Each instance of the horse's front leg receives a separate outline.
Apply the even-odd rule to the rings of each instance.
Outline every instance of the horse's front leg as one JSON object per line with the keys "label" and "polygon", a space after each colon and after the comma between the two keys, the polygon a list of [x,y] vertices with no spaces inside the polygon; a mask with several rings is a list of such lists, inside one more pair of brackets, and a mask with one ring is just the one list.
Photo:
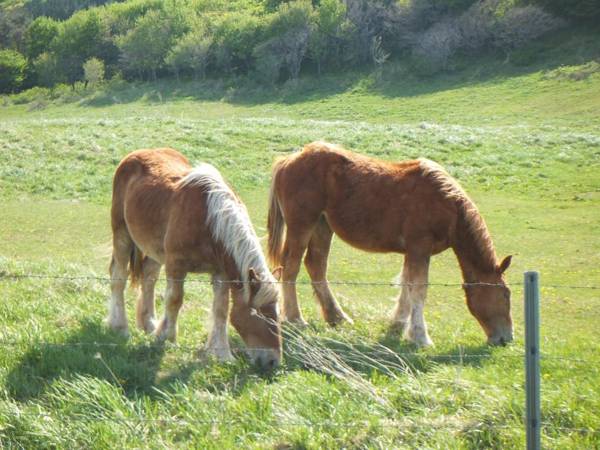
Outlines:
{"label": "horse's front leg", "polygon": [[164,315],[159,324],[155,332],[158,340],[161,341],[169,340],[175,343],[177,332],[177,320],[179,311],[182,305],[184,292],[184,279],[187,273],[184,271],[171,269],[167,264],[166,268],[167,284],[165,295],[165,308]]}
{"label": "horse's front leg", "polygon": [[424,309],[427,291],[429,263],[430,257],[428,256],[412,255],[408,252],[405,258],[405,270],[403,271],[407,276],[405,281],[408,289],[408,298],[411,306],[410,317],[410,325],[406,332],[406,337],[420,347],[429,346],[434,345],[428,334],[427,327],[424,317]]}
{"label": "horse's front leg", "polygon": [[315,228],[308,245],[308,250],[304,260],[305,265],[312,282],[313,290],[321,307],[323,316],[327,323],[333,326],[345,321],[352,324],[353,320],[346,314],[336,300],[329,287],[327,279],[327,261],[330,250],[333,233],[325,219],[321,217],[319,222]]}
{"label": "horse's front leg", "polygon": [[228,283],[224,283],[225,277],[218,275],[213,275],[212,280],[214,299],[213,297],[212,318],[212,328],[210,332],[206,348],[206,352],[211,355],[222,361],[232,361],[234,358],[230,350],[227,334],[227,325],[229,306],[229,295],[230,287]]}
{"label": "horse's front leg", "polygon": [[401,291],[396,306],[392,315],[392,327],[402,334],[407,331],[410,324],[411,308],[408,285],[408,271],[405,257],[401,278]]}

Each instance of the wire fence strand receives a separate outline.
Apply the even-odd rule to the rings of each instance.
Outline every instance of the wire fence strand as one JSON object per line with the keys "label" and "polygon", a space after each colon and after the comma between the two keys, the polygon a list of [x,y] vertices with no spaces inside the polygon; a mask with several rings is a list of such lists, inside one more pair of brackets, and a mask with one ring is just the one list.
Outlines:
{"label": "wire fence strand", "polygon": [[[435,287],[458,287],[477,286],[522,288],[522,282],[493,283],[485,282],[469,282],[455,283],[443,282],[411,283],[393,281],[337,280],[324,280],[320,281],[302,280],[262,280],[258,281],[252,280],[214,280],[194,278],[165,278],[153,278],[153,282],[184,282],[210,285],[215,284],[248,284],[263,283],[283,285],[293,284],[294,285],[321,285],[325,284],[334,285],[359,286],[408,287],[430,286]],[[128,278],[116,278],[93,275],[59,275],[32,273],[24,273],[24,274],[0,272],[0,280],[44,279],[53,280],[110,282],[115,281],[128,281]],[[600,290],[600,285],[543,284],[542,288],[567,289]]]}

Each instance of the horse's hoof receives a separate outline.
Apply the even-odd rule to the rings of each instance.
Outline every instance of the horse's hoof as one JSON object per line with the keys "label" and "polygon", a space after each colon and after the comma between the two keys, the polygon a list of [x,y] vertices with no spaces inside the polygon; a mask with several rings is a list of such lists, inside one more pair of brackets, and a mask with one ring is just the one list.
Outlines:
{"label": "horse's hoof", "polygon": [[291,319],[286,317],[285,319],[284,317],[284,322],[286,322],[297,327],[304,328],[308,327],[309,324],[301,317],[299,317]]}
{"label": "horse's hoof", "polygon": [[401,335],[406,331],[408,326],[408,322],[404,321],[392,321],[390,325],[390,332],[400,335]]}
{"label": "horse's hoof", "polygon": [[227,349],[212,349],[207,347],[205,350],[206,355],[216,358],[218,361],[223,363],[235,361],[235,358],[231,352]]}
{"label": "horse's hoof", "polygon": [[130,336],[128,325],[127,323],[121,324],[111,324],[111,323],[107,321],[107,326],[114,332],[119,334],[125,338],[129,338]]}
{"label": "horse's hoof", "polygon": [[340,325],[345,322],[353,326],[354,322],[346,313],[341,310],[338,310],[330,314],[326,315],[325,319],[328,324],[333,327]]}

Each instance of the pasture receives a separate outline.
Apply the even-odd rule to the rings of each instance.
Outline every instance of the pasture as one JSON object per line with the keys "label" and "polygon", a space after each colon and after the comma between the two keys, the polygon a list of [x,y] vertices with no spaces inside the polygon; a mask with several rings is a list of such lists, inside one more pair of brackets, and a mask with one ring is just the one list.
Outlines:
{"label": "pasture", "polygon": [[[418,91],[408,82],[399,82],[395,89],[376,90],[370,78],[324,79],[321,90],[299,85],[291,94],[215,95],[192,94],[215,88],[199,83],[182,89],[167,83],[101,93],[77,104],[53,105],[29,112],[24,104],[0,108],[0,447],[190,448],[523,448],[524,393],[522,272],[533,268],[541,272],[542,406],[542,443],[547,448],[592,448],[600,446],[600,361],[600,290],[553,286],[600,285],[600,73],[580,81],[533,71],[474,83],[450,78],[437,80],[429,91]],[[103,326],[109,292],[107,268],[110,256],[110,193],[113,170],[124,155],[137,148],[172,146],[194,161],[207,161],[219,168],[245,202],[259,235],[264,236],[271,161],[319,138],[380,158],[394,160],[423,156],[440,162],[461,182],[487,220],[499,257],[515,254],[507,275],[512,291],[515,343],[501,348],[486,347],[484,333],[465,307],[458,265],[450,251],[433,258],[425,315],[435,347],[419,351],[400,339],[388,326],[398,289],[387,285],[403,267],[401,255],[364,254],[335,239],[330,261],[329,280],[374,283],[331,286],[345,310],[356,322],[333,329],[324,324],[306,283],[299,286],[299,301],[310,326],[303,330],[286,327],[283,365],[271,375],[259,372],[241,356],[235,363],[221,364],[206,358],[201,351],[206,341],[211,294],[207,276],[195,276],[187,283],[177,345],[159,345],[133,327],[127,342]],[[127,292],[130,325],[134,325],[134,292]],[[230,328],[232,347],[241,353],[241,339]],[[309,280],[303,270],[299,282]]]}

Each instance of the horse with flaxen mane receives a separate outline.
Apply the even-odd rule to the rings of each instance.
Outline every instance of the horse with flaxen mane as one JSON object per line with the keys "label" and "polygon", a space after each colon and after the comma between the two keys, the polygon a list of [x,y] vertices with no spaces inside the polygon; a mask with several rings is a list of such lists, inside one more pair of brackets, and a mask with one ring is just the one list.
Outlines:
{"label": "horse with flaxen mane", "polygon": [[[278,364],[281,354],[280,326],[278,320],[278,289],[276,283],[279,274],[270,272],[245,207],[213,166],[204,163],[193,169],[186,158],[174,150],[166,148],[153,150],[139,150],[131,153],[121,161],[114,176],[112,206],[113,253],[110,268],[112,296],[107,320],[110,328],[127,333],[128,328],[123,295],[129,268],[132,285],[141,284],[141,293],[137,302],[136,313],[137,325],[148,333],[154,332],[159,340],[176,340],[178,314],[183,301],[184,279],[189,272],[211,273],[213,282],[213,323],[206,350],[224,361],[232,358],[227,337],[227,320],[230,294],[233,299],[230,320],[248,347],[251,360],[269,368]],[[154,286],[163,263],[167,278],[164,318],[155,327]]]}
{"label": "horse with flaxen mane", "polygon": [[268,218],[269,256],[272,263],[283,266],[284,317],[290,321],[304,323],[297,301],[294,282],[299,271],[301,259],[306,251],[304,262],[326,321],[332,325],[344,320],[351,321],[339,305],[330,290],[326,279],[327,261],[333,233],[352,246],[371,252],[397,252],[405,255],[402,273],[402,288],[393,316],[393,323],[405,333],[407,338],[419,345],[431,345],[423,313],[427,287],[430,257],[449,248],[455,252],[462,272],[468,308],[481,325],[491,344],[503,344],[512,340],[512,322],[510,310],[510,291],[503,281],[503,274],[510,264],[510,256],[499,263],[485,223],[474,204],[456,181],[440,165],[425,159],[412,160],[395,163],[380,161],[348,151],[340,147],[322,142],[307,144],[302,151],[279,160],[274,165]]}

